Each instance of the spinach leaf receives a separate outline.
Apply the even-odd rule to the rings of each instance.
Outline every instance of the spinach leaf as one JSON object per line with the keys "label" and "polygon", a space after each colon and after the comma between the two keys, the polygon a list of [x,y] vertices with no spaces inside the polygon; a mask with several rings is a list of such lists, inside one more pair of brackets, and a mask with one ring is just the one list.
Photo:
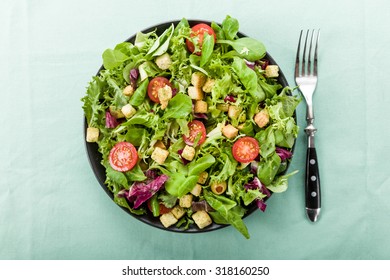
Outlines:
{"label": "spinach leaf", "polygon": [[255,61],[260,59],[264,57],[266,53],[266,49],[264,45],[260,42],[252,38],[248,37],[245,37],[234,40],[219,40],[218,43],[223,44],[227,44],[233,47],[233,49],[237,52],[240,57],[246,59],[250,61]]}
{"label": "spinach leaf", "polygon": [[102,57],[103,59],[103,64],[105,69],[113,69],[119,66],[125,61],[129,59],[129,57],[125,54],[118,50],[112,49],[106,49],[103,53]]}
{"label": "spinach leaf", "polygon": [[165,182],[165,190],[170,194],[179,198],[191,191],[195,186],[196,185],[199,178],[199,176],[197,175],[186,176],[183,174],[175,172],[176,173],[171,173],[168,175],[169,177],[168,181]]}
{"label": "spinach leaf", "polygon": [[207,191],[204,191],[204,197],[208,204],[215,210],[216,210],[225,221],[233,226],[240,232],[248,239],[250,238],[247,228],[242,219],[241,211],[230,211],[234,206],[239,207],[241,206],[236,206],[236,202],[233,201],[223,196],[215,195]]}
{"label": "spinach leaf", "polygon": [[202,172],[209,168],[209,167],[215,163],[215,159],[212,155],[208,154],[204,156],[195,161],[191,162],[188,166],[188,170],[189,176],[194,175],[198,175]]}
{"label": "spinach leaf", "polygon": [[263,157],[259,163],[257,174],[257,175],[259,179],[263,184],[267,186],[272,183],[278,171],[281,161],[280,157],[275,153],[273,155],[265,159]]}
{"label": "spinach leaf", "polygon": [[234,57],[234,60],[232,64],[233,71],[236,73],[239,79],[244,86],[247,91],[249,92],[256,103],[261,102],[265,97],[263,91],[259,90],[259,87],[257,81],[258,81],[256,73],[251,69],[247,66],[244,60],[238,57]]}
{"label": "spinach leaf", "polygon": [[294,171],[290,173],[276,178],[272,184],[268,185],[267,188],[273,192],[276,193],[280,193],[286,191],[288,187],[288,178],[298,172],[296,169],[295,171]]}
{"label": "spinach leaf", "polygon": [[150,80],[146,79],[144,80],[143,80],[134,93],[131,98],[129,103],[134,106],[140,106],[143,102],[145,98],[149,81]]}
{"label": "spinach leaf", "polygon": [[202,67],[208,63],[211,57],[214,47],[214,37],[205,32],[204,36],[204,40],[203,42],[201,56],[200,63],[200,67]]}
{"label": "spinach leaf", "polygon": [[260,148],[260,153],[263,158],[266,158],[275,152],[275,138],[274,131],[272,126],[268,126],[265,130],[260,130],[255,136],[256,139],[261,143]]}
{"label": "spinach leaf", "polygon": [[229,16],[227,16],[222,23],[222,29],[225,35],[225,38],[228,40],[234,40],[235,36],[236,38],[237,33],[239,30],[239,25],[238,20]]}
{"label": "spinach leaf", "polygon": [[171,118],[173,118],[178,119],[187,117],[192,111],[192,102],[191,98],[187,95],[183,93],[178,93],[180,94],[175,95],[169,102],[164,114],[162,118],[164,120]]}
{"label": "spinach leaf", "polygon": [[171,38],[173,34],[174,26],[172,23],[171,26],[167,29],[159,36],[150,49],[146,55],[146,59],[154,56],[159,56],[166,52],[169,46],[169,43]]}
{"label": "spinach leaf", "polygon": [[129,171],[125,173],[126,177],[130,180],[129,181],[135,182],[133,181],[143,181],[147,179],[147,178],[144,174],[139,164],[136,164],[134,168]]}

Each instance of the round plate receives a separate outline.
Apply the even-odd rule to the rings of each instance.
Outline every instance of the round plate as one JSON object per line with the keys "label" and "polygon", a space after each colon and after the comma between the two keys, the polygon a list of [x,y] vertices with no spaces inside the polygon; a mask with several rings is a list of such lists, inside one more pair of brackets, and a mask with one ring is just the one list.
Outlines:
{"label": "round plate", "polygon": [[[209,226],[201,230],[195,225],[191,225],[188,229],[184,230],[180,228],[173,227],[165,228],[161,223],[159,218],[154,217],[148,210],[148,213],[144,215],[138,215],[131,213],[128,209],[117,205],[122,209],[135,218],[151,226],[165,230],[176,232],[189,233],[201,233],[216,230],[228,226],[220,224],[213,223]],[[114,201],[113,193],[108,189],[104,182],[106,181],[106,171],[103,165],[101,165],[102,156],[98,149],[97,143],[89,143],[85,141],[87,155],[92,169],[100,185],[110,198]],[[181,21],[172,21],[152,26],[140,32],[147,33],[156,30],[157,34],[162,34],[166,29],[170,27],[172,23],[176,26]],[[287,81],[279,66],[279,73],[278,82],[284,87],[288,86]],[[212,24],[208,21],[198,20],[188,20],[190,27],[200,23]],[[247,208],[248,210],[244,218],[251,214],[258,209],[254,203]],[[273,65],[277,65],[277,64],[267,51],[265,58]],[[136,35],[133,35],[125,41],[134,43]],[[86,136],[87,123],[84,117],[84,140]],[[238,37],[248,37],[240,32],[238,32]],[[97,74],[97,76],[104,67],[102,65]],[[263,200],[266,201],[267,197]]]}

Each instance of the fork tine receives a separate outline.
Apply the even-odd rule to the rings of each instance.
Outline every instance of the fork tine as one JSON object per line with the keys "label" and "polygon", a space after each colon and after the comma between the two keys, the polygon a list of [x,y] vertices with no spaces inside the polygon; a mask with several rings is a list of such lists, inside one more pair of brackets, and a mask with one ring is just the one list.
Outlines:
{"label": "fork tine", "polygon": [[[310,42],[309,50],[308,55],[308,62],[307,69],[308,73],[306,74],[311,75],[311,67],[312,59],[311,61],[312,53],[312,47],[314,32],[314,28],[311,33]],[[308,32],[309,34],[309,29]]]}
{"label": "fork tine", "polygon": [[306,69],[306,52],[307,42],[309,31],[308,29],[306,33],[306,34],[304,47],[302,61],[302,76],[305,76],[306,74],[305,67]]}
{"label": "fork tine", "polygon": [[295,66],[295,77],[298,77],[299,75],[299,66],[300,58],[299,60],[300,54],[300,50],[301,40],[303,31],[302,29],[300,33],[299,40],[297,50]]}
{"label": "fork tine", "polygon": [[316,76],[317,76],[317,60],[318,62],[317,56],[318,50],[318,46],[320,35],[320,28],[317,33],[316,43],[315,48],[314,58],[313,75]]}

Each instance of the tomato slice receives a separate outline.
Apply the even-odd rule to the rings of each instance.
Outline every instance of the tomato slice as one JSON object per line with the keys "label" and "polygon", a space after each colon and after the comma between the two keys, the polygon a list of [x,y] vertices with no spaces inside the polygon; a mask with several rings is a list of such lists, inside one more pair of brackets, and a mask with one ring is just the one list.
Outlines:
{"label": "tomato slice", "polygon": [[[198,42],[197,40],[200,50],[202,47],[203,42],[204,38],[204,34],[207,32],[210,35],[214,37],[214,42],[216,42],[216,35],[213,29],[208,25],[204,23],[200,23],[192,27],[190,36],[191,38],[198,37]],[[187,47],[190,52],[194,54],[195,49],[194,43],[190,42],[192,41],[187,39],[186,42]],[[196,52],[195,54],[197,55],[201,55],[201,52]]]}
{"label": "tomato slice", "polygon": [[183,135],[183,139],[186,144],[191,146],[195,144],[194,143],[200,133],[200,138],[198,142],[198,145],[200,145],[204,143],[206,139],[206,129],[204,125],[201,121],[195,120],[192,121],[188,123],[189,132],[189,136]]}
{"label": "tomato slice", "polygon": [[164,77],[155,77],[149,82],[147,91],[148,93],[149,98],[154,102],[156,103],[160,103],[160,101],[158,97],[158,91],[159,89],[164,87],[167,85],[171,87],[172,89],[172,86],[168,79]]}
{"label": "tomato slice", "polygon": [[109,156],[109,162],[111,166],[113,169],[118,171],[125,172],[131,170],[136,164],[138,160],[138,154],[136,149],[131,143],[127,142],[117,142],[111,150]]}
{"label": "tomato slice", "polygon": [[243,163],[248,163],[254,160],[259,154],[260,149],[259,146],[258,142],[255,138],[247,136],[240,138],[233,144],[232,150],[233,156],[238,162]]}

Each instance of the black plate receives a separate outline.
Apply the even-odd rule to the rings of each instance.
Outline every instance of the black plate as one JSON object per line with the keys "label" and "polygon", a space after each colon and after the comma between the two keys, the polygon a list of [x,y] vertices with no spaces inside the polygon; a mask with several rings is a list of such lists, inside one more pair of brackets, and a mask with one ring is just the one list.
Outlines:
{"label": "black plate", "polygon": [[[132,213],[127,209],[118,205],[122,209],[135,218],[147,224],[160,229],[176,232],[191,233],[199,233],[211,231],[228,226],[214,223],[207,227],[201,230],[195,225],[191,225],[189,229],[185,230],[178,228],[174,226],[166,228],[162,225],[158,218],[154,217],[148,210],[148,214],[142,215],[136,215]],[[85,141],[87,155],[92,169],[100,185],[110,198],[114,200],[113,194],[104,183],[106,179],[106,171],[103,165],[101,165],[102,156],[98,149],[97,143],[89,143]],[[153,26],[142,31],[144,34],[156,30],[157,34],[162,34],[166,29],[170,27],[172,23],[176,26],[180,21],[167,22]],[[279,66],[279,73],[278,82],[284,87],[288,86],[287,81]],[[200,20],[188,20],[191,27],[199,23],[211,24],[211,22]],[[258,209],[256,205],[253,204],[248,207],[248,210],[244,218]],[[277,64],[267,51],[265,58],[273,65],[277,65]],[[84,117],[84,140],[86,136],[87,123]],[[125,41],[134,43],[136,35],[134,35]],[[240,32],[238,32],[238,37],[248,37]],[[102,65],[97,74],[97,76],[104,67]],[[267,198],[263,199],[267,201]]]}

